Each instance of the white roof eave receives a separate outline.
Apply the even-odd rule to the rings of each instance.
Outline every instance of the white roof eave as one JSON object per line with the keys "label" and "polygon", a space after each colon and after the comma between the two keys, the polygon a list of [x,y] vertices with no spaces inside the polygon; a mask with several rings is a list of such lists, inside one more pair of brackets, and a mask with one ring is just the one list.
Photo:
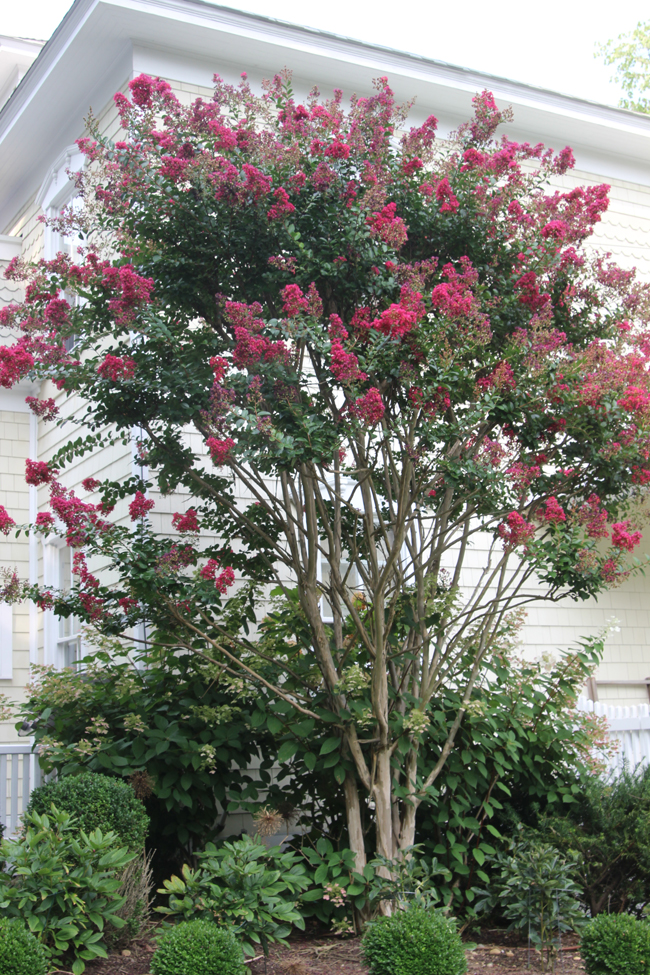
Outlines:
{"label": "white roof eave", "polygon": [[586,101],[425,58],[195,0],[77,0],[0,113],[0,232],[5,231],[19,209],[37,190],[54,158],[80,135],[90,106],[99,113],[119,86],[133,73],[133,48],[143,49],[167,62],[192,60],[204,65],[205,84],[209,84],[214,70],[234,81],[241,70],[248,70],[252,81],[274,73],[286,65],[294,70],[297,90],[316,84],[325,92],[341,86],[347,94],[368,92],[372,78],[386,74],[400,101],[416,96],[415,116],[438,115],[443,135],[470,115],[472,94],[484,88],[492,89],[499,104],[514,106],[515,124],[507,129],[512,138],[549,144],[557,150],[572,144],[579,167],[604,178],[615,176],[650,186],[650,117]]}

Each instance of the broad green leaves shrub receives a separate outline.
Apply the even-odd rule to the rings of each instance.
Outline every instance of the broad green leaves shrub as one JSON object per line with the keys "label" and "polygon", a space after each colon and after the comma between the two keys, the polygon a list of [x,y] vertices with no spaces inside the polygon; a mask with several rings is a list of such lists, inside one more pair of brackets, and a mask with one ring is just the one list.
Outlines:
{"label": "broad green leaves shrub", "polygon": [[410,904],[406,909],[398,910],[390,917],[382,917],[369,923],[362,942],[362,950],[372,975],[463,975],[467,971],[464,949],[454,921],[439,911],[416,904]]}
{"label": "broad green leaves shrub", "polygon": [[103,833],[99,828],[87,834],[69,814],[52,806],[50,814],[42,816],[35,812],[25,814],[25,835],[17,840],[4,840],[0,848],[0,856],[5,862],[4,871],[0,871],[0,911],[4,916],[21,918],[43,946],[49,960],[56,962],[69,958],[73,975],[81,975],[87,961],[106,956],[104,933],[107,924],[120,928],[126,922],[116,914],[125,902],[119,892],[121,871],[136,856],[120,845],[114,832]]}
{"label": "broad green leaves shrub", "polygon": [[152,957],[150,967],[152,975],[246,975],[248,970],[244,964],[244,955],[232,929],[227,926],[221,926],[211,921],[196,919],[182,922],[162,932],[158,937],[158,946]]}
{"label": "broad green leaves shrub", "polygon": [[549,957],[553,953],[558,935],[580,927],[585,919],[579,904],[580,889],[573,878],[576,862],[568,860],[557,850],[547,844],[526,837],[511,842],[509,851],[497,853],[491,863],[492,870],[488,889],[477,891],[476,911],[494,913],[510,921],[509,930],[518,930],[530,936],[531,942]]}
{"label": "broad green leaves shrub", "polygon": [[45,951],[42,946],[33,934],[27,930],[22,920],[15,918],[0,917],[0,972],[4,975],[46,975],[48,968]]}
{"label": "broad green leaves shrub", "polygon": [[647,975],[650,971],[650,924],[645,920],[639,920],[627,914],[600,914],[589,923],[582,933],[580,949],[588,975]]}
{"label": "broad green leaves shrub", "polygon": [[542,838],[576,861],[575,876],[582,890],[582,898],[592,916],[605,912],[619,913],[626,912],[642,917],[650,900],[650,767],[646,766],[633,771],[627,768],[606,780],[599,776],[586,776],[582,778],[580,791],[574,803],[553,814],[549,810],[539,823],[539,832]]}
{"label": "broad green leaves shrub", "polygon": [[[147,654],[146,666],[138,669],[127,663],[116,663],[112,657],[126,652],[113,641],[103,641],[104,649],[87,659],[85,669],[78,673],[38,670],[31,681],[29,697],[20,710],[22,718],[36,722],[34,733],[41,750],[41,766],[66,777],[88,770],[133,780],[139,787],[151,819],[151,846],[173,857],[178,849],[201,846],[212,837],[215,820],[229,801],[257,800],[257,789],[252,777],[241,771],[263,752],[258,778],[262,787],[268,786],[272,739],[268,733],[248,726],[251,691],[239,681],[231,680],[190,654],[178,655],[164,649]],[[90,743],[87,728],[94,724],[98,732]]]}
{"label": "broad green leaves shrub", "polygon": [[143,804],[135,795],[129,784],[113,777],[89,772],[79,775],[64,776],[56,781],[40,786],[32,792],[27,811],[42,814],[48,813],[52,805],[74,817],[79,827],[87,833],[99,828],[103,833],[113,832],[120,842],[134,852],[141,851],[144,847],[149,821]]}
{"label": "broad green leaves shrub", "polygon": [[204,852],[196,854],[199,865],[195,871],[184,865],[181,878],[173,876],[158,893],[169,895],[168,906],[156,909],[173,920],[180,918],[187,920],[199,917],[229,926],[242,939],[245,953],[253,957],[260,945],[266,954],[269,944],[274,942],[285,943],[292,926],[304,928],[304,920],[295,905],[299,895],[309,884],[298,854],[291,852],[282,853],[279,847],[267,848],[261,841],[245,836],[239,841],[225,843],[220,848],[208,843]]}

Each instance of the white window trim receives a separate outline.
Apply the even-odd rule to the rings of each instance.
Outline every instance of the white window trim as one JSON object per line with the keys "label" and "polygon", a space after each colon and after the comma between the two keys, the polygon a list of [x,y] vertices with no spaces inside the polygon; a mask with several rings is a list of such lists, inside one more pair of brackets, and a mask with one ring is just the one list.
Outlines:
{"label": "white window trim", "polygon": [[9,681],[13,680],[13,606],[9,604],[4,603],[0,605],[0,680]]}
{"label": "white window trim", "polygon": [[[77,192],[75,184],[70,178],[67,171],[77,172],[83,169],[85,164],[85,158],[76,145],[71,145],[64,150],[57,159],[42,184],[36,198],[37,205],[41,207],[47,219],[53,219],[60,215],[62,208],[71,202]],[[60,234],[51,227],[46,226],[44,236],[44,260],[52,260],[62,248]]]}
{"label": "white window trim", "polygon": [[[76,661],[80,660],[83,655],[83,649],[80,632],[65,636],[60,636],[59,629],[61,618],[52,610],[45,610],[44,617],[44,661],[47,666],[53,666],[57,669],[63,669],[66,665],[63,648],[65,644],[77,641]],[[44,584],[60,590],[62,583],[60,569],[60,563],[61,551],[66,548],[66,540],[56,537],[51,537],[44,541],[43,550]]]}

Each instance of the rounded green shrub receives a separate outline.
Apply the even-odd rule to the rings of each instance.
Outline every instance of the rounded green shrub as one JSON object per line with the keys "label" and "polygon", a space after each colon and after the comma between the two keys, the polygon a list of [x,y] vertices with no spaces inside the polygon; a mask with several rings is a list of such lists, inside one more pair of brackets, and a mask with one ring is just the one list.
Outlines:
{"label": "rounded green shrub", "polygon": [[581,941],[581,953],[588,975],[647,975],[650,971],[650,922],[643,920],[639,920],[628,914],[600,914],[587,925],[582,934]]}
{"label": "rounded green shrub", "polygon": [[463,946],[454,921],[448,918],[440,911],[412,904],[406,910],[398,910],[390,917],[381,917],[369,924],[362,942],[362,950],[372,975],[463,975],[466,971],[466,961]]}
{"label": "rounded green shrub", "polygon": [[0,918],[0,972],[4,975],[46,975],[48,968],[45,953],[41,944],[26,928],[21,920],[6,918]]}
{"label": "rounded green shrub", "polygon": [[49,814],[52,803],[60,810],[76,817],[77,825],[88,833],[98,828],[104,833],[112,830],[116,833],[120,841],[132,851],[139,851],[143,848],[148,829],[149,821],[144,805],[136,796],[130,785],[122,780],[92,772],[88,772],[75,776],[63,776],[58,780],[36,788],[31,795],[27,811],[42,814]]}
{"label": "rounded green shrub", "polygon": [[229,929],[220,927],[213,921],[197,919],[178,924],[162,933],[158,939],[158,946],[152,957],[150,968],[152,975],[246,975],[243,951],[239,943]]}

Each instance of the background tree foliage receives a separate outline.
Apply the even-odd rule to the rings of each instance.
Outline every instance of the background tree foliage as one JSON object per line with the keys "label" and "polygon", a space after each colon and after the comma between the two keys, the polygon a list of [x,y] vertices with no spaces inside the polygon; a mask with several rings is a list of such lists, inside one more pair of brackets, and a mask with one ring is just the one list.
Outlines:
{"label": "background tree foliage", "polygon": [[616,66],[615,78],[620,84],[626,94],[619,102],[621,107],[645,113],[650,111],[650,28],[650,24],[639,22],[634,30],[626,34],[620,34],[617,40],[611,40],[600,46],[598,53],[603,56],[606,64]]}

